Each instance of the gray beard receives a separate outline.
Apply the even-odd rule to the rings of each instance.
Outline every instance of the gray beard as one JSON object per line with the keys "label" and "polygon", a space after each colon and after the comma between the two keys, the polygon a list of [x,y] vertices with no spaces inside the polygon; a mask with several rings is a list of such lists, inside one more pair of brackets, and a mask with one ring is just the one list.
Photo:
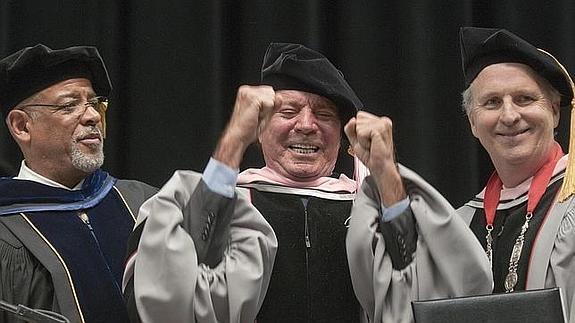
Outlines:
{"label": "gray beard", "polygon": [[91,173],[95,171],[102,166],[104,160],[103,145],[101,144],[96,147],[96,153],[86,154],[80,150],[77,143],[73,143],[71,149],[71,157],[72,165],[77,169],[83,172],[87,173]]}

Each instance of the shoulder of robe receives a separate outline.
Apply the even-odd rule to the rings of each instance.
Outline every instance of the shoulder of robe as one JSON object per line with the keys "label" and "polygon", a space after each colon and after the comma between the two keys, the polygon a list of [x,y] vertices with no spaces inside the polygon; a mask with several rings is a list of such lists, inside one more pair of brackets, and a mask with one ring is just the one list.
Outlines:
{"label": "shoulder of robe", "polygon": [[23,245],[21,241],[10,231],[2,221],[2,218],[0,218],[0,243],[4,243],[9,245],[15,248],[19,248],[23,247]]}

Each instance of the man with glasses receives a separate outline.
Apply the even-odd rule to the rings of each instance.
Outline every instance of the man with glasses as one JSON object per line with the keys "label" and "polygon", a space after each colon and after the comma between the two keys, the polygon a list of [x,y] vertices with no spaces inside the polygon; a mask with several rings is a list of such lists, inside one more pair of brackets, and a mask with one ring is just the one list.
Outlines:
{"label": "man with glasses", "polygon": [[[53,50],[41,44],[18,51],[0,61],[0,108],[11,135],[19,146],[24,158],[17,177],[0,179],[0,300],[10,303],[61,313],[74,322],[128,322],[121,289],[122,271],[127,241],[140,205],[156,191],[153,187],[137,181],[118,180],[99,168],[104,162],[105,114],[111,85],[105,65],[96,48],[83,46]],[[0,322],[15,322],[18,318],[6,312],[0,312]]]}

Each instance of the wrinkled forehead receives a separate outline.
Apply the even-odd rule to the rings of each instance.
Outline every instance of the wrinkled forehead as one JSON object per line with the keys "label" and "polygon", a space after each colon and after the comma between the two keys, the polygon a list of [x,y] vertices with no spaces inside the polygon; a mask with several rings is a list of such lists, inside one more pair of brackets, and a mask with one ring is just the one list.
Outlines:
{"label": "wrinkled forehead", "polygon": [[328,109],[337,112],[337,107],[332,101],[325,97],[312,93],[303,91],[295,90],[280,90],[275,93],[281,100],[284,105],[288,104],[297,107],[301,107],[308,106],[313,109]]}

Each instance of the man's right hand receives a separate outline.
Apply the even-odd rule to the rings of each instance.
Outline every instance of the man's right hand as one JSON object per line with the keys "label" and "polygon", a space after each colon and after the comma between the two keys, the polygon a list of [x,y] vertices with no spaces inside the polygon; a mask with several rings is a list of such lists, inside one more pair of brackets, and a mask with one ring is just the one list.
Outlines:
{"label": "man's right hand", "polygon": [[238,169],[243,157],[245,151],[249,145],[257,140],[258,134],[265,126],[274,109],[274,104],[279,104],[276,102],[275,92],[271,86],[254,86],[242,85],[238,90],[234,106],[234,110],[223,134],[219,141],[213,156],[217,160],[234,169]]}

